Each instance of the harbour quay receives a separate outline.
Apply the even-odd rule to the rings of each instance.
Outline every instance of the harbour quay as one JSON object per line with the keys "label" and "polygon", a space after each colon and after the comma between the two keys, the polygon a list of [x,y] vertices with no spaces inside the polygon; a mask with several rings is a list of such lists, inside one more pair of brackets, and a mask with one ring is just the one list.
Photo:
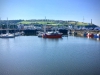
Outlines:
{"label": "harbour quay", "polygon": [[74,36],[85,37],[92,38],[96,39],[96,38],[100,39],[100,30],[72,30],[71,29],[70,34]]}
{"label": "harbour quay", "polygon": [[[37,33],[38,31],[43,32],[43,30],[35,30],[37,29],[33,30],[26,30],[22,29],[22,30],[13,29],[9,29],[9,33],[22,32],[24,32],[24,35],[37,35]],[[64,34],[62,35],[67,35],[68,34],[68,30],[67,29],[65,30],[57,30],[62,33]],[[0,35],[1,33],[4,34],[6,33],[6,29],[0,29]],[[47,32],[50,31],[55,31],[53,30],[46,30]]]}
{"label": "harbour quay", "polygon": [[[69,34],[74,36],[87,37],[89,34],[90,36],[88,37],[95,38],[100,38],[100,30],[79,30],[71,29],[73,30],[67,29],[59,29],[61,30],[57,30],[62,33],[64,34],[62,35],[68,35]],[[24,32],[24,35],[27,35],[25,36],[30,35],[28,36],[33,35],[37,35],[38,32],[44,32],[44,30],[35,30],[37,29],[33,30],[28,30],[20,29],[22,30],[14,29],[9,29],[9,33],[22,32]],[[6,33],[6,29],[0,29],[0,34],[5,34]],[[46,30],[47,32],[52,31],[56,31],[54,30]]]}

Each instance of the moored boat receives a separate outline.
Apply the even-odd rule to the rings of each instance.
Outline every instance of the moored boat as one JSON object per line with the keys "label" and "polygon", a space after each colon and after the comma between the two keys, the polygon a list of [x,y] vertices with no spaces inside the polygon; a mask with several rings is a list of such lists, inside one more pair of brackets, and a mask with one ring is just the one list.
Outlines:
{"label": "moored boat", "polygon": [[61,33],[57,31],[53,32],[48,32],[43,34],[42,37],[45,38],[62,38],[62,33]]}
{"label": "moored boat", "polygon": [[94,38],[100,38],[100,34],[98,33],[99,34],[94,34]]}
{"label": "moored boat", "polygon": [[7,33],[6,34],[2,34],[1,33],[0,38],[14,38],[15,37],[14,34]]}
{"label": "moored boat", "polygon": [[0,38],[14,38],[16,36],[13,34],[9,33],[8,24],[8,17],[7,19],[7,25],[6,34],[2,34],[1,33]]}
{"label": "moored boat", "polygon": [[42,36],[44,33],[45,32],[40,32],[36,35],[39,37],[43,37]]}
{"label": "moored boat", "polygon": [[100,38],[100,33],[98,33],[97,36],[97,38]]}
{"label": "moored boat", "polygon": [[83,35],[85,37],[87,37],[87,32],[84,32]]}
{"label": "moored boat", "polygon": [[89,38],[93,38],[94,36],[94,34],[92,33],[88,33],[87,36]]}
{"label": "moored boat", "polygon": [[16,36],[20,36],[22,34],[20,32],[16,32],[15,35]]}

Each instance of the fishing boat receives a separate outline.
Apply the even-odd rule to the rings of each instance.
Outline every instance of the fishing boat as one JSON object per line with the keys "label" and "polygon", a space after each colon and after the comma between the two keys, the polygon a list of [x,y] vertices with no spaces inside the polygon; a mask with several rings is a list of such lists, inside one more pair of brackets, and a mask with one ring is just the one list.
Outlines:
{"label": "fishing boat", "polygon": [[93,33],[87,33],[87,37],[89,38],[93,38],[94,37]]}
{"label": "fishing boat", "polygon": [[[42,35],[43,38],[62,38],[62,33],[61,33],[58,31],[57,30],[49,32],[46,32],[46,25],[44,25],[44,33]],[[46,20],[46,17],[45,18]]]}
{"label": "fishing boat", "polygon": [[1,32],[0,38],[14,38],[16,36],[13,34],[9,33],[8,26],[8,17],[7,19],[7,25],[6,34],[2,34]]}
{"label": "fishing boat", "polygon": [[45,38],[62,38],[62,33],[61,33],[57,31],[52,32],[54,31],[50,32],[48,32],[43,34],[42,37]]}

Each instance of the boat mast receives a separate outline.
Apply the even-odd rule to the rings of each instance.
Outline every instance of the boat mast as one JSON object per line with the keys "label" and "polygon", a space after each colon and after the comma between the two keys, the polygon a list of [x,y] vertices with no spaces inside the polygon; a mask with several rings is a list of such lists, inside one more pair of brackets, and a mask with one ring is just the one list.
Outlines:
{"label": "boat mast", "polygon": [[[44,33],[46,33],[46,23],[44,26]],[[46,20],[46,15],[45,17],[45,22]]]}
{"label": "boat mast", "polygon": [[7,19],[7,28],[6,32],[9,33],[8,22],[8,17]]}
{"label": "boat mast", "polygon": [[[0,18],[0,30],[1,28],[2,29],[1,20],[1,16]],[[1,30],[1,34],[2,34],[2,30]]]}
{"label": "boat mast", "polygon": [[[0,26],[1,26],[1,16],[0,18]],[[1,27],[0,27],[0,28],[1,28]]]}
{"label": "boat mast", "polygon": [[0,18],[0,26],[1,24],[1,16]]}

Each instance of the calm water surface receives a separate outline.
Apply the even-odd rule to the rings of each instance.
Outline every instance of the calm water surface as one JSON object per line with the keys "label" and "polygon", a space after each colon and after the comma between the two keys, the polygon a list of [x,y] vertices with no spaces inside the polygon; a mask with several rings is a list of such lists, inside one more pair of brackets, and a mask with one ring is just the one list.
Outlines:
{"label": "calm water surface", "polygon": [[61,39],[47,39],[39,38],[36,36],[22,36],[18,37],[9,39],[1,39],[0,37],[0,75],[100,75],[100,41],[98,41],[90,39],[78,37],[75,37],[71,36],[67,38],[68,37],[64,37]]}

